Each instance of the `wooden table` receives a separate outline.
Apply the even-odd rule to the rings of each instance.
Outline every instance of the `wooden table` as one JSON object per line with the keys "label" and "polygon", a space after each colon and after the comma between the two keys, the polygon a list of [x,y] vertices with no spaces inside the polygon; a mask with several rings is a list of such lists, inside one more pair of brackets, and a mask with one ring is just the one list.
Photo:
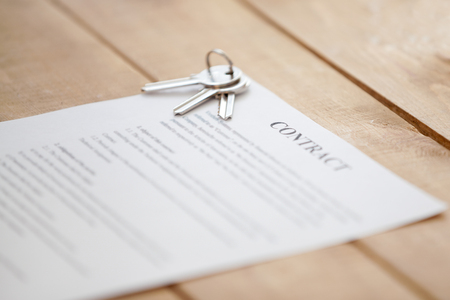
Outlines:
{"label": "wooden table", "polygon": [[[328,0],[160,1],[128,0],[0,0],[0,122],[82,104],[137,94],[145,82],[181,77],[203,69],[204,53],[213,48],[222,48],[231,56],[236,64],[254,79],[274,92],[291,105],[405,179],[444,201],[450,201],[450,40],[450,2],[443,0],[346,0],[338,1]],[[314,299],[450,299],[450,221],[445,213],[437,217],[392,231],[334,247],[119,298],[130,300]]]}

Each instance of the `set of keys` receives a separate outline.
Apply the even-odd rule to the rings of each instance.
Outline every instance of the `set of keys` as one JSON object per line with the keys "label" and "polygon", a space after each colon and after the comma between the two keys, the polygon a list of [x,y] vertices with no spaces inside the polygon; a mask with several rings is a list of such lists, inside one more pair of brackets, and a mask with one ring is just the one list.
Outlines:
{"label": "set of keys", "polygon": [[[204,86],[198,93],[180,104],[173,109],[174,115],[182,115],[197,107],[213,98],[219,99],[219,103],[218,116],[225,120],[231,118],[233,113],[235,99],[235,95],[244,92],[252,82],[239,68],[235,67],[225,52],[219,49],[213,49],[207,53],[206,59],[207,69],[197,74],[194,74],[189,77],[171,80],[149,83],[140,89],[144,92],[148,92],[200,84]],[[222,56],[227,60],[229,65],[219,65],[211,67],[210,62],[210,56],[213,52]]]}

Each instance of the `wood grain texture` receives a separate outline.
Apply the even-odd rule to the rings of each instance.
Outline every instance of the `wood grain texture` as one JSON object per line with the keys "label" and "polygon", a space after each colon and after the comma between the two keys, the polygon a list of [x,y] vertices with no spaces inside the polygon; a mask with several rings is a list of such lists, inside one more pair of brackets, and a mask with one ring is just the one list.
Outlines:
{"label": "wood grain texture", "polygon": [[374,95],[377,99],[389,107],[419,129],[450,149],[450,18],[450,2],[443,0],[420,0],[414,1],[392,0],[346,0],[342,1],[324,0],[306,0],[302,1],[288,0],[246,0],[270,19],[329,62],[336,68]]}
{"label": "wood grain texture", "polygon": [[105,47],[49,4],[43,1],[11,1],[1,0],[0,20],[0,121],[15,119],[91,102],[127,96],[138,93],[141,85],[148,80],[135,71],[111,50]]}
{"label": "wood grain texture", "polygon": [[[7,1],[3,0],[0,3],[0,79],[0,121],[24,117],[91,102],[132,95],[138,93],[142,84],[149,81],[134,70],[112,51],[101,44],[51,5],[44,1],[22,0]],[[136,294],[126,299],[130,300],[182,300],[169,289],[161,289],[141,294]]]}
{"label": "wood grain texture", "polygon": [[380,272],[378,266],[368,262],[367,258],[356,249],[347,245],[343,245],[297,256],[266,263],[185,283],[180,286],[195,299],[204,300],[226,300],[230,299],[263,300],[281,299],[286,300],[311,299],[333,299],[337,300],[358,299],[402,299],[406,297],[405,292],[399,289],[397,283],[386,277],[371,276]]}
{"label": "wood grain texture", "polygon": [[[204,53],[213,48],[222,48],[233,58],[234,62],[253,78],[276,93],[294,107],[360,149],[368,155],[402,177],[439,198],[450,201],[450,156],[449,151],[431,139],[421,134],[412,126],[302,47],[296,42],[266,22],[245,5],[230,1],[174,1],[168,2],[114,1],[62,0],[62,8],[92,30],[93,34],[100,36],[155,79],[167,79],[184,76],[204,68]],[[359,241],[361,251],[381,267],[381,260],[397,271],[390,274],[421,297],[428,298],[439,297],[444,299],[450,292],[447,279],[450,274],[450,263],[447,259],[450,239],[448,213],[440,217]],[[319,298],[338,298],[357,299],[354,289],[371,286],[366,281],[379,283],[375,290],[386,293],[385,297],[399,293],[382,287],[388,279],[373,279],[383,277],[381,270],[367,272],[355,285],[352,267],[359,264],[341,263],[329,270],[324,263],[333,251],[354,252],[353,246],[346,245],[332,248],[327,252],[317,252],[297,257],[292,262],[292,276],[297,276],[298,282],[310,282],[307,276],[324,278],[323,285],[330,285],[335,277],[344,282],[342,290],[329,291],[310,284],[303,286],[292,284],[287,279],[272,289],[279,299],[290,299],[291,295],[304,293]],[[210,297],[210,289],[222,290],[214,297],[218,297],[226,291],[236,299],[246,299],[253,289],[269,290],[267,278],[271,278],[272,270],[256,267],[248,268],[259,275],[248,277],[236,271],[226,275],[218,275],[181,286],[191,294],[203,299]],[[317,258],[313,264],[317,273],[309,273],[301,277],[301,270],[315,254]],[[246,117],[239,115],[239,101],[237,100],[235,117]],[[247,284],[252,288],[248,291],[241,287]],[[367,288],[366,293],[371,294],[372,290]]]}

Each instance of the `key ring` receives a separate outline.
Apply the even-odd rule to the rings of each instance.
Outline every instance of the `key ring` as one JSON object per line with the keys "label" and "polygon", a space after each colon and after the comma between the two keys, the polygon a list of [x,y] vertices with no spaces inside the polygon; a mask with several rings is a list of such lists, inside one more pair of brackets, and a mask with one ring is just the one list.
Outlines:
{"label": "key ring", "polygon": [[206,62],[208,70],[208,71],[211,75],[210,67],[211,69],[210,59],[211,58],[209,58],[212,53],[215,53],[220,55],[226,59],[228,61],[229,65],[229,73],[226,74],[231,76],[233,79],[233,64],[231,60],[226,54],[223,50],[219,49],[214,49],[210,51],[209,51],[206,56]]}

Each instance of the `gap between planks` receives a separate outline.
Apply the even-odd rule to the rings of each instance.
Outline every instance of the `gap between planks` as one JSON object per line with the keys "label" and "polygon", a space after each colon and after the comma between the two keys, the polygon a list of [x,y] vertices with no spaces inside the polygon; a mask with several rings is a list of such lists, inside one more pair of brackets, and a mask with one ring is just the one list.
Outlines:
{"label": "gap between planks", "polygon": [[[417,129],[421,133],[433,139],[446,148],[450,150],[450,142],[441,135],[412,115],[402,109],[380,94],[322,55],[307,44],[292,34],[256,7],[246,0],[238,0],[242,5],[262,19],[264,21],[295,42],[345,77],[392,111]],[[362,242],[355,241],[350,243],[399,283],[404,286],[420,298],[433,300],[438,299],[419,284],[397,269]]]}
{"label": "gap between planks", "polygon": [[425,299],[434,300],[438,299],[429,292],[419,284],[395,268],[384,259],[362,242],[355,241],[350,243],[366,256],[369,259],[375,263],[383,270],[394,278],[398,282],[407,288],[420,298]]}
{"label": "gap between planks", "polygon": [[136,63],[127,56],[114,45],[105,38],[93,28],[87,24],[84,20],[77,15],[66,6],[62,3],[57,0],[47,0],[50,4],[54,6],[61,12],[65,15],[75,23],[93,36],[102,44],[107,48],[108,48],[118,56],[121,58],[130,66],[136,71],[152,82],[157,81],[155,77],[142,68]]}
{"label": "gap between planks", "polygon": [[416,128],[422,134],[431,138],[450,151],[450,141],[414,116],[395,104],[372,88],[361,81],[336,64],[299,38],[294,35],[288,30],[283,27],[274,20],[272,19],[262,11],[246,0],[237,0],[260,18],[283,34],[290,38],[319,59],[324,62],[367,93],[407,122]]}
{"label": "gap between planks", "polygon": [[[416,118],[402,109],[374,90],[353,76],[325,57],[301,40],[282,27],[261,11],[246,0],[237,0],[247,9],[284,35],[296,42],[299,46],[305,49],[349,80],[416,128],[421,133],[432,138],[448,149],[450,149],[450,141],[446,140],[443,136],[436,132]],[[423,287],[398,270],[368,247],[362,243],[357,241],[349,243],[361,252],[369,259],[398,282],[412,292],[421,299],[437,299]],[[157,81],[157,78],[146,71],[93,28],[65,5],[57,0],[46,0],[52,5],[95,38],[102,44],[113,52],[132,68],[140,74],[151,81]],[[183,300],[194,300],[194,298],[178,285],[174,284],[166,287],[179,298]]]}

